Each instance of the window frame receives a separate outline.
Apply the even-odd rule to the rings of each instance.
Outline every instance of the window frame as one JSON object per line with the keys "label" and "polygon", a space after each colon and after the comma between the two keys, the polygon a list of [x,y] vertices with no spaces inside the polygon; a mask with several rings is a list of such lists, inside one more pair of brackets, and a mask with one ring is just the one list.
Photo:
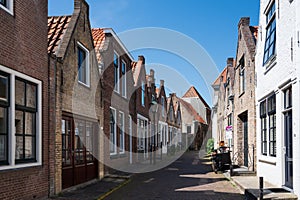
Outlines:
{"label": "window frame", "polygon": [[[13,16],[14,14],[14,0],[3,0],[5,1],[4,4],[0,3],[0,9],[3,9],[4,10]],[[7,5],[4,5],[5,4]]]}
{"label": "window frame", "polygon": [[[122,59],[121,64],[121,70],[122,78],[121,76],[122,87],[121,92],[122,90],[122,95],[125,99],[127,96],[127,78],[126,74],[127,70],[127,66],[126,62]],[[125,71],[123,71],[123,63],[125,67]]]}
{"label": "window frame", "polygon": [[[265,66],[276,54],[276,5],[274,0],[270,5],[265,13],[266,19],[266,35],[264,43],[263,60],[263,66]],[[274,37],[272,41],[271,41],[273,32],[274,33]],[[273,53],[271,54],[269,53],[272,47],[272,48]],[[273,27],[273,22],[274,24],[275,27]],[[271,15],[269,15],[270,13],[271,11]],[[272,46],[273,44],[273,48]]]}
{"label": "window frame", "polygon": [[144,81],[142,81],[141,90],[141,104],[144,108],[145,106],[145,101],[146,93],[145,95],[146,89],[146,87]]}
{"label": "window frame", "polygon": [[[119,82],[120,76],[120,57],[119,55],[115,50],[113,56],[114,75],[114,91],[118,93],[120,93],[120,80]],[[116,65],[115,60],[115,55],[117,58],[118,63]]]}
{"label": "window frame", "polygon": [[[9,135],[8,144],[8,165],[0,165],[0,171],[10,169],[22,168],[26,167],[41,166],[42,164],[42,152],[43,154],[42,147],[42,118],[42,82],[34,78],[11,69],[4,66],[0,65],[0,71],[9,74],[10,79],[9,84],[10,88],[9,89],[9,97],[10,95],[9,104],[10,104],[8,114],[8,137]],[[36,93],[37,97],[36,105],[37,113],[36,111],[35,128],[36,137],[35,152],[36,156],[34,162],[22,163],[16,163],[15,158],[16,137],[15,134],[15,113],[16,109],[15,102],[15,82],[16,78],[20,78],[37,85],[37,89]]]}
{"label": "window frame", "polygon": [[165,117],[165,97],[163,96],[161,96],[162,112],[162,117]]}
{"label": "window frame", "polygon": [[[119,150],[120,154],[125,154],[125,116],[124,112],[120,111],[119,112]],[[121,117],[122,115],[122,119]],[[122,144],[122,148],[121,146]]]}
{"label": "window frame", "polygon": [[261,154],[263,155],[267,155],[268,151],[268,149],[267,142],[268,144],[267,137],[267,121],[266,104],[266,100],[265,100],[260,103],[260,112],[261,128]]}
{"label": "window frame", "polygon": [[[77,63],[78,77],[78,81],[81,85],[82,84],[87,87],[90,87],[90,63],[89,59],[90,59],[89,51],[84,45],[79,42],[77,42]],[[82,62],[85,62],[85,82],[82,80],[80,80],[81,78],[80,74],[82,73],[80,71],[81,67],[79,63],[79,49],[83,51],[85,54],[85,60]]]}
{"label": "window frame", "polygon": [[245,69],[245,63],[244,56],[240,59],[239,64],[239,75],[240,81],[239,79],[240,83],[239,87],[240,91],[240,95],[244,93],[245,92],[246,84]]}
{"label": "window frame", "polygon": [[[114,111],[115,116],[114,114],[114,131],[112,134],[111,129],[111,115],[110,117],[110,137],[109,139],[110,143],[108,144],[113,145],[113,151],[111,150],[111,146],[109,147],[110,151],[110,155],[116,155],[117,153],[117,113],[115,108],[111,107],[110,108],[110,114],[112,114]],[[114,141],[112,143],[111,140],[111,136],[113,133],[113,137]]]}

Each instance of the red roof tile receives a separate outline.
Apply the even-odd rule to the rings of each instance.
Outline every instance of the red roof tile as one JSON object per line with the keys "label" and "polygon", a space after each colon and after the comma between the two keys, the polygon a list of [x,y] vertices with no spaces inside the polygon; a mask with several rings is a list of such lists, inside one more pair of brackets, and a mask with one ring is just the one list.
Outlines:
{"label": "red roof tile", "polygon": [[92,31],[92,36],[94,41],[94,45],[95,47],[97,60],[100,62],[102,58],[101,57],[100,50],[103,48],[105,40],[105,34],[104,29],[100,28],[93,28]]}
{"label": "red roof tile", "polygon": [[54,16],[52,17],[48,17],[48,52],[49,54],[52,53],[56,55],[59,47],[66,31],[69,23],[71,19],[71,16]]}
{"label": "red roof tile", "polygon": [[207,124],[204,119],[200,116],[190,103],[187,102],[180,98],[178,98],[180,103],[181,103],[182,106],[186,108],[186,109],[194,118],[194,119],[203,124]]}
{"label": "red roof tile", "polygon": [[209,106],[206,102],[202,97],[195,87],[193,86],[191,86],[188,90],[183,96],[182,98],[191,98],[195,97],[200,98],[200,99],[203,103],[205,106],[209,108]]}
{"label": "red roof tile", "polygon": [[219,85],[222,81],[222,83],[226,83],[227,79],[227,70],[228,70],[226,66],[224,69],[220,74],[213,84],[214,85]]}

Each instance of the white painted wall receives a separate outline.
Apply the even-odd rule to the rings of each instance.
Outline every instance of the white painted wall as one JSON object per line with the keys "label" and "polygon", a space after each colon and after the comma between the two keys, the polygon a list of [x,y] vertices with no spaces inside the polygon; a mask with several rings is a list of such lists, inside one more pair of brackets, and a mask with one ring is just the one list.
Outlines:
{"label": "white painted wall", "polygon": [[[283,86],[290,78],[291,82],[293,95],[293,132],[294,136],[293,141],[293,162],[294,168],[293,172],[294,186],[294,192],[300,197],[300,149],[299,116],[300,110],[299,105],[300,95],[299,80],[300,82],[299,48],[297,32],[299,31],[300,14],[299,12],[300,2],[298,1],[280,0],[279,8],[278,5],[279,0],[275,0],[276,6],[276,57],[273,67],[268,70],[266,66],[263,66],[263,57],[266,33],[266,17],[264,13],[270,0],[260,0],[260,15],[259,26],[260,26],[255,59],[256,64],[257,86],[256,84],[257,110],[257,165],[258,163],[257,170],[258,176],[263,176],[268,181],[278,186],[282,186],[284,183],[284,174],[284,124],[282,111],[283,109],[283,94],[281,86]],[[260,100],[273,91],[275,91],[276,95],[276,138],[277,156],[275,157],[265,156],[261,155],[261,134],[260,125],[259,106]],[[293,38],[293,61],[291,58],[291,38]],[[267,162],[273,162],[275,165],[268,164]],[[296,9],[298,10],[297,15],[296,14]]]}

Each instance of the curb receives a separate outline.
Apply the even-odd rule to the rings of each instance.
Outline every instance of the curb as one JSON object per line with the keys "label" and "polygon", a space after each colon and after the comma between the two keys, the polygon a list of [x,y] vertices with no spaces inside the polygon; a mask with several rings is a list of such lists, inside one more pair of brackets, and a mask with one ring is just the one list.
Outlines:
{"label": "curb", "polygon": [[107,197],[111,194],[127,184],[132,180],[130,179],[127,180],[120,184],[116,187],[105,193],[96,199],[98,200],[102,200]]}

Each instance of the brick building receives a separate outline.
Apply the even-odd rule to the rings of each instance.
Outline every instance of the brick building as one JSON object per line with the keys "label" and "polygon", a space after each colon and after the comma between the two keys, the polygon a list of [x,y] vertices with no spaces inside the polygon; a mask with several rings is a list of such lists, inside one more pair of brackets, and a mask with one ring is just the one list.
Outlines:
{"label": "brick building", "polygon": [[51,130],[50,145],[56,147],[49,152],[54,159],[51,163],[52,170],[50,172],[50,194],[56,194],[66,188],[86,182],[103,176],[103,166],[98,161],[100,157],[100,149],[103,145],[99,137],[101,131],[100,127],[103,124],[101,116],[100,94],[101,92],[99,71],[94,48],[89,19],[89,5],[83,0],[74,0],[74,11],[72,15],[64,16],[48,17],[48,41],[50,97],[51,102],[50,107],[50,116]]}
{"label": "brick building", "polygon": [[255,53],[257,30],[258,27],[249,26],[250,18],[245,17],[240,19],[238,26],[238,36],[236,56],[236,62],[234,72],[235,76],[234,83],[234,115],[233,119],[234,135],[233,134],[234,142],[234,153],[236,158],[237,164],[247,167],[251,170],[254,170],[256,163],[256,124],[255,101]]}
{"label": "brick building", "polygon": [[49,97],[48,96],[48,71],[47,48],[47,11],[48,5],[46,0],[34,1],[8,0],[0,2],[0,81],[0,191],[0,199],[30,199],[48,196],[49,176],[49,170],[54,168],[50,164],[52,159],[47,152],[54,150],[49,145],[51,139],[49,135],[48,112]]}
{"label": "brick building", "polygon": [[167,98],[164,85],[164,80],[160,80],[160,84],[158,88],[156,90],[158,107],[157,116],[158,123],[157,138],[157,143],[159,146],[159,148],[162,148],[160,153],[165,154],[167,153],[167,149],[168,133],[167,114]]}
{"label": "brick building", "polygon": [[95,46],[102,80],[102,90],[101,101],[103,105],[103,113],[104,121],[103,125],[104,137],[104,162],[107,167],[106,168],[105,173],[111,173],[116,170],[125,170],[130,164],[134,163],[136,159],[133,154],[136,152],[136,113],[135,106],[136,96],[132,68],[133,57],[131,55],[115,33],[111,28],[107,28],[103,29],[99,28],[94,28],[92,31]]}
{"label": "brick building", "polygon": [[136,158],[139,162],[144,160],[149,159],[150,141],[150,110],[151,96],[150,91],[147,86],[147,81],[145,65],[145,60],[144,56],[139,56],[138,61],[132,63],[133,67],[132,68],[133,73],[134,83],[136,94],[136,100],[135,107],[136,105],[137,123],[137,147],[136,145],[137,150],[137,154]]}

